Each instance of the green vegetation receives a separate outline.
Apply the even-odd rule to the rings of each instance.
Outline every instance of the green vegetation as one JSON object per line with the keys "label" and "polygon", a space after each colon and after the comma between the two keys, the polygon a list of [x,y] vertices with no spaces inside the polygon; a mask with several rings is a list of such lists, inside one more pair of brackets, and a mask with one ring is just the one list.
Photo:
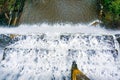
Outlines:
{"label": "green vegetation", "polygon": [[101,3],[103,6],[103,12],[104,16],[102,16],[102,19],[103,21],[106,25],[107,26],[111,28],[118,28],[120,25],[120,0],[102,0],[102,3]]}
{"label": "green vegetation", "polygon": [[104,1],[103,5],[105,8],[105,10],[109,11],[113,14],[119,15],[120,13],[120,0],[102,0]]}
{"label": "green vegetation", "polygon": [[3,25],[16,26],[17,25],[22,12],[24,5],[25,0],[1,0],[0,3],[0,24]]}

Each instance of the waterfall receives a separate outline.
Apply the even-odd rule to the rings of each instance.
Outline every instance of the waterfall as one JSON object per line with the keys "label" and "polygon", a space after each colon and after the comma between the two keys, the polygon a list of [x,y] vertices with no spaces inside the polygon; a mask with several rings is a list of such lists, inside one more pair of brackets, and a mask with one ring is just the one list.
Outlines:
{"label": "waterfall", "polygon": [[119,49],[119,45],[116,39],[120,37],[120,32],[118,31],[114,31],[108,30],[101,28],[98,26],[95,27],[86,25],[79,24],[75,25],[68,24],[64,25],[59,25],[57,24],[52,26],[52,25],[43,24],[41,25],[37,24],[39,25],[21,25],[17,28],[0,28],[1,32],[0,36],[0,40],[6,41],[7,44],[2,45],[6,45],[1,48],[2,52],[0,54],[3,52],[2,60],[0,62],[0,80],[70,80],[71,78],[71,66],[73,61],[76,61],[77,64],[79,69],[87,76],[92,80],[119,80],[120,78],[120,72]]}
{"label": "waterfall", "polygon": [[[101,28],[97,23],[99,24],[100,22],[101,21],[97,20],[98,22],[89,24],[89,22],[93,20],[98,19],[96,0],[26,0],[24,5],[22,14],[20,14],[19,24],[20,24],[18,27],[10,28],[4,26],[0,26],[0,80],[71,80],[71,72],[72,62],[74,61],[77,63],[79,70],[83,72],[90,80],[120,80],[120,40],[119,42],[120,35],[120,31],[106,30],[105,28]],[[91,25],[95,25],[96,26],[91,26]]]}

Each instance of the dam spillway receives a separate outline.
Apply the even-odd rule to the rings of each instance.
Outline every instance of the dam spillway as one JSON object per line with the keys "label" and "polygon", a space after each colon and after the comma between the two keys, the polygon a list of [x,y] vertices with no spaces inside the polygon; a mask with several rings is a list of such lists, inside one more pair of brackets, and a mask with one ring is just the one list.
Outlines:
{"label": "dam spillway", "polygon": [[[41,34],[37,34],[21,35],[16,34],[12,39],[9,39],[9,45],[4,49],[3,54],[3,58],[0,63],[0,79],[2,80],[6,80],[10,79],[15,80],[69,80],[71,79],[70,74],[71,69],[72,61],[76,61],[78,65],[78,68],[83,72],[92,80],[119,80],[120,73],[119,58],[119,51],[117,48],[116,43],[117,45],[116,40],[114,35],[93,34],[71,33],[54,34],[54,35],[42,33]],[[10,38],[10,34],[2,34],[3,35],[8,37],[6,38]],[[120,36],[116,34],[117,38]]]}
{"label": "dam spillway", "polygon": [[[120,31],[107,30],[97,25],[102,24],[101,17],[105,16],[103,10],[103,4],[99,3],[95,0],[7,0],[0,9],[0,47],[0,80],[71,80],[71,72],[72,62],[78,65],[78,69],[82,72],[91,80],[120,80]],[[96,21],[88,25],[88,24],[94,20]],[[17,27],[12,27],[16,25],[20,25]],[[101,20],[95,20],[99,18]]]}

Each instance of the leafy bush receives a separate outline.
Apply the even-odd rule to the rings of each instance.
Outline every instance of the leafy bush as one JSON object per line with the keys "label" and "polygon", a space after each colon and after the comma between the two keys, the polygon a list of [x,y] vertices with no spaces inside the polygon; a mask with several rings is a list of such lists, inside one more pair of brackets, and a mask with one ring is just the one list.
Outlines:
{"label": "leafy bush", "polygon": [[[103,21],[106,25],[107,23],[107,26],[110,26],[114,28],[118,27],[119,25],[120,27],[120,0],[102,0],[102,4],[104,8],[103,11],[105,15],[104,17],[103,15],[104,20]],[[108,24],[109,24],[110,25],[108,25]],[[113,25],[111,25],[111,24],[112,24]]]}
{"label": "leafy bush", "polygon": [[118,19],[119,19],[120,15],[120,0],[117,0],[113,1],[109,7],[110,7],[110,12],[115,15],[116,15],[115,18]]}

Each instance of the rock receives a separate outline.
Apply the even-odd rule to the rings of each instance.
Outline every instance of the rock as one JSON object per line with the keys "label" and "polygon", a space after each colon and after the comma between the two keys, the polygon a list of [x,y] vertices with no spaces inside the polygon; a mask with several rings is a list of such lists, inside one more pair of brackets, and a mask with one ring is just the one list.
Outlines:
{"label": "rock", "polygon": [[71,71],[71,80],[90,80],[84,73],[79,70],[75,61],[73,61]]}
{"label": "rock", "polygon": [[120,34],[116,34],[115,36],[117,41],[118,41],[119,45],[120,43]]}
{"label": "rock", "polygon": [[7,35],[3,34],[0,34],[0,46],[3,47],[8,46],[10,43],[12,39]]}

